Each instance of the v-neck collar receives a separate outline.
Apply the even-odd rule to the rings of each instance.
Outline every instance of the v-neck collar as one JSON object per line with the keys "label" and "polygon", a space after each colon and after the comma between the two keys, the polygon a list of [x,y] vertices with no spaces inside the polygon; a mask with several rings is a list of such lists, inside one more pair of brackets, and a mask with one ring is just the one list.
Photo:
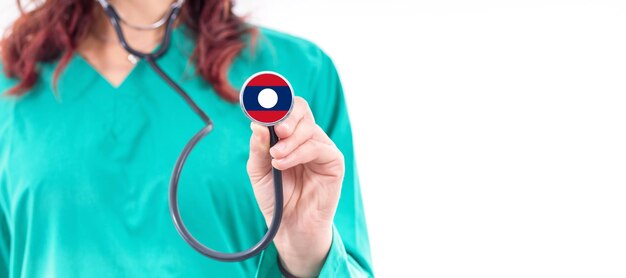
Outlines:
{"label": "v-neck collar", "polygon": [[122,91],[127,83],[132,82],[133,77],[136,73],[140,67],[144,66],[145,61],[142,59],[138,60],[138,61],[127,74],[119,85],[116,86],[112,83],[97,69],[84,57],[79,53],[75,52],[73,57],[77,63],[81,64],[81,66],[85,68],[85,71],[90,71],[94,73],[99,80],[98,82],[106,83],[111,91]]}
{"label": "v-neck collar", "polygon": [[[139,60],[120,85],[116,87],[112,84],[96,69],[83,57],[79,53],[74,52],[67,65],[59,77],[56,90],[57,98],[61,101],[79,98],[86,93],[96,88],[110,93],[119,94],[136,94],[141,93],[131,89],[137,80],[142,80],[146,73],[151,71],[147,63],[143,59]],[[182,25],[177,27],[172,31],[170,48],[156,61],[161,65],[166,65],[166,71],[177,71],[182,70],[189,74],[187,64],[195,44],[193,39],[187,33],[187,28]],[[41,64],[40,68],[42,79],[46,85],[52,89],[54,72],[59,64],[59,60],[49,63]]]}

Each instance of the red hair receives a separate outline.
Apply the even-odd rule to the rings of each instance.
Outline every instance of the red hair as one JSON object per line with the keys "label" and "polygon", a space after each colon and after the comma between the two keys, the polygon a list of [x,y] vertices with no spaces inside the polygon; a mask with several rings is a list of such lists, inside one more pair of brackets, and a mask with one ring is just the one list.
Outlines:
{"label": "red hair", "polygon": [[[20,0],[16,0],[21,13],[1,42],[0,47],[5,74],[9,77],[19,79],[17,85],[8,91],[9,95],[22,95],[29,91],[39,80],[38,63],[60,60],[54,74],[54,83],[70,60],[79,42],[86,38],[94,23],[97,13],[101,11],[97,2],[93,0],[47,0],[31,11],[24,12]],[[197,73],[212,85],[219,95],[225,99],[234,102],[238,100],[237,92],[228,81],[227,72],[233,60],[245,47],[244,36],[248,34],[254,37],[257,31],[232,12],[231,0],[186,0],[179,19],[193,33],[196,43],[191,58],[196,65]]]}

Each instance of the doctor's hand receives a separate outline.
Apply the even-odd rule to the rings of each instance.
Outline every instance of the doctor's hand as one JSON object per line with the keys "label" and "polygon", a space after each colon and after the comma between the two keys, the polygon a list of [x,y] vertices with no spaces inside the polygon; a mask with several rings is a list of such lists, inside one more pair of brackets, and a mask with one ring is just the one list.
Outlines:
{"label": "doctor's hand", "polygon": [[314,277],[318,275],[324,263],[332,241],[332,224],[340,195],[344,172],[344,160],[343,155],[327,135],[316,123],[307,102],[302,97],[296,97],[293,109],[287,119],[275,126],[275,131],[280,140],[275,146],[269,149],[269,128],[252,123],[251,127],[253,132],[250,142],[250,155],[247,168],[257,201],[269,227],[274,211],[274,192],[271,166],[283,171],[284,212],[280,228],[274,242],[286,271],[298,277]]}

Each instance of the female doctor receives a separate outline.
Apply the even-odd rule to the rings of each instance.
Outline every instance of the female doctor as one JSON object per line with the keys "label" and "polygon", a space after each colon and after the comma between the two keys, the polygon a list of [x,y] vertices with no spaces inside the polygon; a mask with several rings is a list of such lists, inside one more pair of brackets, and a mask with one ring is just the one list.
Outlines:
{"label": "female doctor", "polygon": [[[181,176],[179,195],[180,211],[189,230],[204,244],[219,251],[230,252],[245,250],[262,238],[272,217],[274,197],[271,166],[283,171],[285,204],[282,225],[271,246],[256,257],[232,264],[209,259],[194,251],[177,233],[168,212],[167,192],[171,169],[185,143],[204,125],[187,105],[145,62],[123,50],[103,10],[95,0],[45,0],[21,14],[2,39],[0,89],[4,94],[0,100],[0,277],[281,277],[355,277],[372,276],[369,246],[353,152],[351,132],[342,87],[330,58],[311,42],[268,29],[252,26],[233,14],[231,0],[186,0],[173,31],[170,50],[157,61],[213,119],[215,128],[192,153]],[[291,115],[275,128],[280,142],[270,149],[268,129],[249,122],[240,109],[237,90],[249,76],[264,69],[279,72],[291,82],[297,96]],[[130,45],[147,53],[157,48],[165,32],[160,20],[167,14],[174,0],[109,0],[124,21],[121,25]]]}

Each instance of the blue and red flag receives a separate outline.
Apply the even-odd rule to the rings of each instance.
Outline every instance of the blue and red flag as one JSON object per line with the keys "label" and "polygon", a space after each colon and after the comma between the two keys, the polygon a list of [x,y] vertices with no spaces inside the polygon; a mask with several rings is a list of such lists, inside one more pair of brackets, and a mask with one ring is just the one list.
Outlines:
{"label": "blue and red flag", "polygon": [[293,105],[294,96],[293,91],[288,81],[280,75],[274,72],[265,71],[256,74],[249,78],[243,86],[240,98],[241,106],[244,111],[252,120],[264,125],[272,125],[277,123],[287,117]]}

